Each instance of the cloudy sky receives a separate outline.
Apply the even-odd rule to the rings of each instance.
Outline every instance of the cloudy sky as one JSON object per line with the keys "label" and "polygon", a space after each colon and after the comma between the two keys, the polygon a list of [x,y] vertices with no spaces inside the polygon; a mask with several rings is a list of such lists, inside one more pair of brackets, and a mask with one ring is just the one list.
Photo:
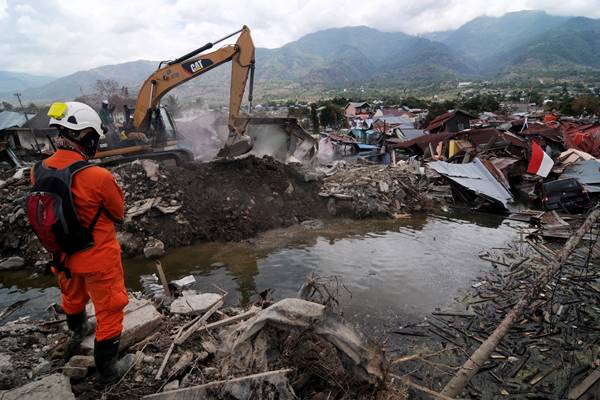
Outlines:
{"label": "cloudy sky", "polygon": [[471,19],[481,15],[499,16],[506,12],[527,9],[542,9],[551,14],[571,16],[577,15],[600,18],[600,0],[371,0],[365,1],[345,0],[237,0],[118,0],[0,0],[0,69],[46,75],[62,76],[82,69],[140,59],[162,60],[171,59],[235,30],[246,24],[251,28],[256,46],[274,48],[297,39],[304,34],[331,27],[365,25],[386,31],[400,31],[412,34],[456,28]]}

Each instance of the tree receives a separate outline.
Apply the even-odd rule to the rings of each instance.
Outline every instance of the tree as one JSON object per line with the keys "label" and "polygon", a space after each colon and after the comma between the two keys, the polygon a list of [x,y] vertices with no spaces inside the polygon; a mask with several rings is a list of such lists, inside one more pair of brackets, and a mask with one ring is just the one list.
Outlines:
{"label": "tree", "polygon": [[319,117],[319,121],[322,126],[328,127],[338,128],[344,125],[345,117],[344,110],[340,107],[331,102],[326,102],[320,109]]}
{"label": "tree", "polygon": [[174,118],[178,117],[181,113],[181,105],[177,97],[172,95],[170,95],[166,97],[165,101],[165,105],[172,117]]}
{"label": "tree", "polygon": [[109,79],[102,80],[96,80],[95,91],[96,95],[102,100],[107,100],[114,96],[119,94],[119,84],[115,80]]}
{"label": "tree", "polygon": [[574,99],[571,106],[573,111],[578,114],[591,115],[599,113],[600,105],[600,101],[597,96],[587,95],[583,95]]}
{"label": "tree", "polygon": [[310,117],[312,125],[312,130],[314,134],[319,134],[319,119],[318,114],[316,109],[317,107],[315,103],[311,103],[310,106]]}
{"label": "tree", "polygon": [[11,103],[4,101],[2,101],[2,106],[5,111],[12,111],[13,109],[13,107]]}
{"label": "tree", "polygon": [[485,94],[481,95],[478,95],[462,101],[462,108],[468,111],[475,113],[479,113],[487,111],[492,112],[498,111],[500,108],[500,103],[493,95],[489,94]]}
{"label": "tree", "polygon": [[421,108],[419,109],[427,108],[427,103],[424,101],[420,99],[413,96],[408,96],[402,101],[402,105],[412,109],[415,108]]}

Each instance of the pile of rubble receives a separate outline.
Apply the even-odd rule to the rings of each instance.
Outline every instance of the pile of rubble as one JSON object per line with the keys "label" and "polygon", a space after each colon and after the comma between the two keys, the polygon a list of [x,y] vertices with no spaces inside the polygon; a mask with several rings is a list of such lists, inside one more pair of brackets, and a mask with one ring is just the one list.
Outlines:
{"label": "pile of rubble", "polygon": [[46,257],[45,252],[29,225],[26,215],[25,202],[30,189],[29,168],[19,168],[17,169],[0,169],[0,215],[0,271],[19,268],[25,265],[27,261],[34,262]]}
{"label": "pile of rubble", "polygon": [[[93,336],[83,341],[81,355],[73,356],[66,364],[61,356],[68,336],[63,316],[57,315],[48,321],[33,321],[23,318],[0,327],[0,377],[6,377],[0,384],[2,398],[16,398],[25,394],[35,394],[41,385],[67,398],[91,399],[132,398],[157,399],[195,398],[218,399],[264,399],[329,398],[333,399],[380,398],[405,399],[402,387],[386,384],[386,360],[380,346],[369,343],[361,333],[344,321],[330,302],[320,303],[315,299],[289,298],[274,302],[263,297],[248,308],[223,307],[227,293],[197,293],[193,291],[182,291],[174,300],[168,293],[155,303],[133,294],[125,311],[124,330],[121,342],[122,350],[135,355],[135,364],[120,381],[108,387],[98,386],[94,373],[94,361],[91,355]],[[311,287],[301,292],[305,297],[319,288]],[[309,285],[320,284],[313,279]],[[87,311],[93,316],[93,307]]]}
{"label": "pile of rubble", "polygon": [[442,184],[439,179],[429,179],[418,167],[402,162],[393,167],[374,164],[364,161],[359,165],[349,165],[343,162],[338,162],[328,171],[319,195],[328,199],[328,209],[331,215],[343,215],[348,214],[353,217],[363,218],[372,217],[398,217],[410,212],[433,209],[439,209],[452,199],[450,186]]}
{"label": "pile of rubble", "polygon": [[[124,224],[118,227],[118,238],[126,257],[139,255],[160,256],[166,249],[203,241],[237,241],[251,237],[265,230],[287,226],[311,219],[324,217],[327,213],[318,195],[319,185],[317,175],[294,165],[286,165],[268,157],[259,158],[251,156],[242,159],[213,161],[209,163],[193,163],[185,167],[179,167],[148,160],[135,161],[109,168],[125,193],[126,216]],[[29,177],[29,168],[2,170],[0,177],[0,190],[2,197],[0,204],[0,268],[9,269],[37,263],[43,264],[48,257],[27,222],[25,211],[25,200],[30,188]]]}

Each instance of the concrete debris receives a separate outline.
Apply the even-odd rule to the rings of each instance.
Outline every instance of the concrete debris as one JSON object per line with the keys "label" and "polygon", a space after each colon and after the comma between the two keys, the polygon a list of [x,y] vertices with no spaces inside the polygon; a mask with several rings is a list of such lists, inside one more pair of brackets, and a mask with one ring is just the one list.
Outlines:
{"label": "concrete debris", "polygon": [[196,282],[196,280],[194,276],[193,275],[189,275],[179,279],[169,282],[179,290],[183,289],[183,288],[192,284]]}
{"label": "concrete debris", "polygon": [[[150,301],[143,299],[137,299],[131,296],[129,296],[129,303],[124,310],[125,314],[123,324],[123,329],[120,342],[120,349],[126,349],[134,343],[143,339],[155,332],[162,322],[163,318],[156,308]],[[82,341],[82,348],[90,355],[94,345],[94,335],[92,334]],[[95,315],[93,304],[88,303],[87,310],[88,317]]]}
{"label": "concrete debris", "polygon": [[0,399],[5,400],[70,400],[75,398],[68,378],[62,374],[52,374],[41,379],[27,384],[18,388],[3,392],[0,392]]}
{"label": "concrete debris", "polygon": [[170,306],[170,312],[176,314],[180,314],[203,313],[207,311],[221,299],[221,295],[213,293],[204,293],[200,294],[195,291],[184,290],[181,296],[173,301]]}
{"label": "concrete debris", "polygon": [[137,161],[134,161],[134,163],[139,162],[144,170],[146,174],[146,177],[153,181],[158,181],[159,177],[160,179],[159,172],[159,166],[157,162],[151,160],[145,159]]}

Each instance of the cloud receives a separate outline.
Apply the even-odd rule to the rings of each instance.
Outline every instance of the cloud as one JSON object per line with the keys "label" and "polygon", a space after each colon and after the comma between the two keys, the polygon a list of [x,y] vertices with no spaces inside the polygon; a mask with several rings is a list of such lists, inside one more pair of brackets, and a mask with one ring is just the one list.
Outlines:
{"label": "cloud", "polygon": [[400,31],[413,34],[458,28],[461,24],[481,15],[499,16],[507,12],[528,9],[542,9],[551,14],[572,16],[577,15],[600,18],[600,0],[495,0],[485,2],[481,0],[371,0],[367,2],[354,0],[290,0],[284,1],[262,0],[134,0],[130,1],[114,0],[30,0],[26,2],[0,0],[0,35],[2,39],[3,55],[0,59],[0,70],[10,70],[58,76],[98,66],[140,59],[159,60],[173,59],[191,50],[236,30],[245,24],[251,28],[255,44],[259,47],[278,47],[316,30],[342,26],[365,25],[385,31]]}
{"label": "cloud", "polygon": [[0,0],[0,19],[2,19],[7,16],[7,11],[8,7],[7,0]]}
{"label": "cloud", "polygon": [[14,8],[15,12],[23,14],[35,14],[36,12],[35,10],[31,5],[27,4],[16,4]]}

